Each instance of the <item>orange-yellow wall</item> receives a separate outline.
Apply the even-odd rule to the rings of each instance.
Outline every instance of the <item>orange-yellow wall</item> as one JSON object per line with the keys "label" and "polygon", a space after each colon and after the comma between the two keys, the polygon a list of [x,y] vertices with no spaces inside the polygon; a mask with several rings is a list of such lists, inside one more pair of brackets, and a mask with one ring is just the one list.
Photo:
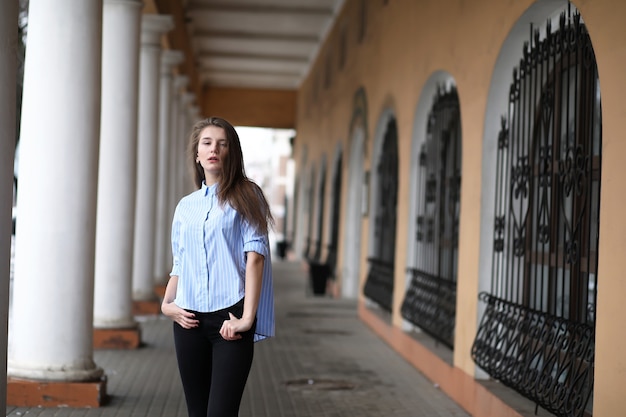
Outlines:
{"label": "orange-yellow wall", "polygon": [[[350,27],[346,66],[343,71],[335,70],[329,90],[319,86],[318,102],[311,103],[312,91],[324,71],[326,49],[319,54],[322,58],[300,90],[297,127],[299,143],[307,143],[309,160],[319,160],[323,152],[330,153],[336,140],[346,141],[348,151],[349,123],[351,119],[353,94],[361,86],[365,87],[368,105],[368,136],[366,170],[370,167],[375,132],[380,115],[387,106],[393,109],[398,123],[399,153],[398,219],[406,224],[409,206],[409,178],[413,117],[422,86],[434,71],[445,70],[455,78],[459,93],[463,130],[462,215],[461,219],[458,293],[471,295],[459,298],[457,315],[475,319],[478,276],[478,246],[476,242],[480,225],[480,199],[482,126],[491,74],[501,44],[517,18],[531,2],[474,1],[471,5],[455,1],[391,1],[385,7],[382,2],[368,2],[367,27],[364,42],[358,45],[356,27],[359,1],[348,1],[339,22],[346,18]],[[475,371],[469,353],[476,328],[476,320],[469,320],[456,335],[455,364],[471,375]],[[397,272],[394,299],[394,324],[399,325],[401,319],[398,312],[404,289],[404,268],[396,268]],[[396,248],[406,247],[408,227],[397,227]],[[396,265],[406,265],[406,251],[396,250]],[[333,31],[326,48],[335,46]],[[367,271],[364,263],[360,271]],[[297,147],[295,161],[299,160]]]}
{"label": "orange-yellow wall", "polygon": [[236,126],[248,126],[295,129],[296,102],[297,92],[288,90],[255,89],[208,87],[203,90],[201,110],[203,116],[221,116]]}
{"label": "orange-yellow wall", "polygon": [[[423,85],[435,71],[444,70],[453,76],[458,89],[461,109],[463,148],[458,280],[457,325],[455,336],[454,366],[472,377],[476,371],[469,353],[476,332],[479,252],[483,126],[491,77],[501,47],[512,27],[526,9],[535,2],[528,0],[422,0],[367,1],[367,26],[364,42],[357,43],[358,0],[348,0],[317,61],[298,94],[297,137],[294,158],[300,164],[303,149],[307,148],[307,160],[318,165],[322,155],[332,156],[337,142],[343,142],[344,156],[343,188],[347,186],[350,128],[354,93],[363,86],[367,99],[367,136],[365,169],[370,171],[374,138],[379,118],[385,108],[393,109],[398,124],[399,146],[399,187],[396,265],[406,265],[406,246],[410,188],[411,144],[414,113]],[[623,103],[626,92],[626,24],[626,2],[611,0],[582,0],[575,3],[589,29],[598,65],[602,99],[603,146],[600,244],[597,311],[596,362],[594,404],[594,416],[616,416],[626,409],[626,398],[623,394],[626,378],[626,337],[622,331],[626,316],[623,299],[626,295],[626,219],[624,211],[626,181],[622,180],[626,163],[626,107]],[[393,325],[397,327],[401,321],[398,310],[404,291],[404,268],[397,267],[395,283]],[[341,26],[347,27],[348,35],[346,64],[342,70],[338,66],[339,34]],[[365,276],[369,224],[366,218],[363,224],[362,280]],[[324,88],[326,63],[329,58],[332,65],[330,87]],[[331,198],[326,197],[328,213]]]}

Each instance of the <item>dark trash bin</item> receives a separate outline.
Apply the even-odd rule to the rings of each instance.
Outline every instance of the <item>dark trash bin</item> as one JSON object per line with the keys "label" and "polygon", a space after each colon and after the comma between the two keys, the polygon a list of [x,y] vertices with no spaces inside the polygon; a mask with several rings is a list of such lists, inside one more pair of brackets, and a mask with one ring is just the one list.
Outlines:
{"label": "dark trash bin", "polygon": [[277,244],[277,253],[280,259],[285,259],[288,246],[288,245],[287,241],[278,241]]}
{"label": "dark trash bin", "polygon": [[327,281],[331,274],[330,267],[326,264],[321,263],[313,261],[309,261],[309,272],[312,289],[314,295],[323,295],[326,293]]}

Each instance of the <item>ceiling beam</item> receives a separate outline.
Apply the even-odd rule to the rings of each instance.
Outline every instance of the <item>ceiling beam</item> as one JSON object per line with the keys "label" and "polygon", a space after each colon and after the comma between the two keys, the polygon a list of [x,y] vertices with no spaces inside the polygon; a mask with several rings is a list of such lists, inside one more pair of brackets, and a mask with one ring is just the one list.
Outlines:
{"label": "ceiling beam", "polygon": [[317,36],[299,34],[291,34],[287,35],[283,34],[267,33],[259,33],[215,30],[201,30],[197,29],[192,31],[192,36],[195,38],[229,38],[247,40],[275,40],[297,42],[309,42],[316,46],[319,41],[321,39]]}
{"label": "ceiling beam", "polygon": [[214,2],[209,4],[197,2],[190,2],[187,9],[191,14],[195,12],[205,12],[216,11],[242,13],[256,13],[279,14],[300,15],[304,16],[311,15],[318,15],[322,17],[331,17],[334,12],[333,7],[316,6],[302,6],[267,4],[235,4],[227,2],[220,3]]}
{"label": "ceiling beam", "polygon": [[285,63],[307,64],[309,60],[307,56],[283,55],[277,55],[258,53],[257,54],[251,53],[224,52],[207,50],[203,50],[197,54],[198,61],[211,58],[223,58],[249,60],[272,61],[284,62]]}

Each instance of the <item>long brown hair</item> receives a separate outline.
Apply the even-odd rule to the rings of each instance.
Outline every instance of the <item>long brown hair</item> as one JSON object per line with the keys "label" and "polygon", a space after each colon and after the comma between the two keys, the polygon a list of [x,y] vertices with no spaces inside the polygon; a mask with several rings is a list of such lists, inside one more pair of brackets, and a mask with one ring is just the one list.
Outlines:
{"label": "long brown hair", "polygon": [[258,228],[261,232],[266,233],[274,222],[268,203],[260,187],[247,177],[244,169],[243,156],[240,142],[237,132],[230,123],[220,117],[212,117],[198,121],[194,126],[191,132],[188,153],[190,163],[193,167],[194,184],[199,189],[205,179],[204,170],[200,163],[196,161],[201,132],[208,126],[215,126],[223,129],[226,135],[228,150],[227,156],[222,162],[222,171],[220,175],[217,196],[220,204],[227,202],[236,210],[250,223]]}

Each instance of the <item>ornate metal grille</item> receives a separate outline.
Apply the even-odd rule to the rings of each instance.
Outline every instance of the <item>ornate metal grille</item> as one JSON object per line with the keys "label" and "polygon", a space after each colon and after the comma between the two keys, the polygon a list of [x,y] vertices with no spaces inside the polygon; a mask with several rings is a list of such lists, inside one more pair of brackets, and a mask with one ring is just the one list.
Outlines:
{"label": "ornate metal grille", "polygon": [[307,206],[308,214],[307,232],[306,239],[306,244],[303,255],[305,259],[310,259],[312,255],[313,249],[313,243],[311,238],[313,230],[313,216],[314,212],[312,208],[314,207],[315,195],[315,189],[314,185],[315,181],[315,173],[313,169],[311,172],[311,178],[306,191],[308,194],[308,208]]}
{"label": "ornate metal grille", "polygon": [[335,174],[333,178],[332,189],[332,194],[333,198],[332,202],[331,219],[330,242],[328,246],[328,255],[326,260],[331,272],[335,270],[337,259],[337,253],[339,234],[339,220],[340,212],[341,194],[342,172],[342,161],[340,156],[337,161],[336,165]]}
{"label": "ornate metal grille", "polygon": [[398,171],[397,167],[398,159],[397,134],[397,126],[394,118],[388,122],[382,148],[382,154],[377,167],[378,183],[376,216],[374,226],[375,236],[373,256],[368,259],[370,267],[364,289],[364,294],[377,303],[385,310],[391,311],[393,294],[396,221]]}
{"label": "ornate metal grille", "polygon": [[558,30],[553,34],[548,21],[543,39],[536,30],[530,46],[525,45],[519,67],[513,74],[507,117],[502,120],[495,171],[496,193],[494,227],[494,248],[491,290],[479,296],[487,305],[472,348],[472,356],[477,364],[494,377],[558,416],[583,416],[592,393],[594,368],[595,308],[596,301],[601,151],[600,95],[595,57],[589,36],[579,14],[569,11],[561,15]]}
{"label": "ornate metal grille", "polygon": [[[317,212],[317,239],[314,243],[314,251],[312,259],[316,261],[319,261],[321,257],[322,239],[324,218],[325,196],[326,170],[322,170],[320,180],[318,191]],[[325,168],[324,164],[321,169]]]}
{"label": "ornate metal grille", "polygon": [[417,257],[417,267],[408,269],[412,277],[401,308],[402,316],[450,348],[453,348],[456,306],[457,259],[458,255],[458,228],[460,200],[461,143],[459,101],[456,89],[452,87],[447,91],[443,88],[438,89],[429,117],[427,129],[427,138],[421,149],[419,160],[421,174],[418,192],[418,199],[421,205],[418,210],[416,239]]}

